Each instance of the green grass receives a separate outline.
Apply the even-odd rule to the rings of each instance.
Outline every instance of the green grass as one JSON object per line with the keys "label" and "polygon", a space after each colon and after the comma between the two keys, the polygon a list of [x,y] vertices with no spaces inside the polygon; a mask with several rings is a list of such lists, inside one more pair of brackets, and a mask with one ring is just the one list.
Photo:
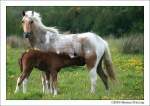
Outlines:
{"label": "green grass", "polygon": [[18,63],[18,59],[24,50],[19,48],[13,49],[9,47],[7,47],[7,69],[6,71],[7,85],[6,89],[7,93],[6,98],[9,100],[24,100],[28,99],[33,100],[46,100],[44,99],[53,100],[55,99],[62,100],[112,100],[143,100],[144,98],[144,55],[142,54],[122,54],[118,49],[117,44],[118,40],[113,40],[115,41],[109,41],[111,50],[113,63],[115,68],[115,70],[117,77],[117,81],[115,84],[110,81],[109,82],[110,88],[110,92],[108,96],[105,92],[104,86],[99,76],[97,80],[96,93],[91,95],[90,90],[90,80],[88,72],[84,65],[84,67],[71,67],[65,68],[61,70],[58,76],[58,95],[54,96],[50,94],[43,94],[42,91],[41,77],[41,72],[36,69],[33,70],[29,79],[28,89],[28,93],[23,95],[22,90],[22,88],[18,94],[14,94],[15,87],[16,85],[16,81],[20,73],[20,71]]}

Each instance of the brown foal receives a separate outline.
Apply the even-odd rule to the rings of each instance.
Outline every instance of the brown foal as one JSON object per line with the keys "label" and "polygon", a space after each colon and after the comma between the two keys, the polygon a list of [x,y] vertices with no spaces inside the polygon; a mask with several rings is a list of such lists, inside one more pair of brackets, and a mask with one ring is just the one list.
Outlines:
{"label": "brown foal", "polygon": [[[47,90],[49,89],[49,83],[51,88],[51,93],[54,93],[52,94],[57,95],[57,75],[61,68],[74,65],[78,66],[82,66],[85,65],[85,59],[81,57],[77,57],[71,58],[70,56],[63,54],[57,54],[53,52],[43,52],[39,50],[31,49],[22,54],[21,58],[19,59],[19,63],[21,71],[21,75],[19,77],[17,81],[16,91],[14,92],[18,92],[19,91],[19,87],[26,78],[28,78],[33,69],[34,68],[38,68],[40,70],[45,72],[46,79],[47,83],[46,82]],[[22,91],[25,93],[26,93],[26,89]],[[49,82],[49,79],[51,79],[51,82]]]}

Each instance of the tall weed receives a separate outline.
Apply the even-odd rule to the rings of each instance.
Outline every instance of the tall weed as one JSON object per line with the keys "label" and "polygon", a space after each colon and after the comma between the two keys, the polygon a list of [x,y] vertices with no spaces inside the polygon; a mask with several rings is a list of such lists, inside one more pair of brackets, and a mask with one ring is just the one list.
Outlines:
{"label": "tall weed", "polygon": [[122,45],[121,43],[122,49],[120,50],[124,53],[144,53],[144,36],[141,34],[136,34],[131,36],[125,37],[123,37],[122,40]]}
{"label": "tall weed", "polygon": [[29,48],[30,46],[30,45],[27,39],[23,39],[23,38],[12,35],[12,36],[7,37],[7,46],[8,46],[12,48]]}

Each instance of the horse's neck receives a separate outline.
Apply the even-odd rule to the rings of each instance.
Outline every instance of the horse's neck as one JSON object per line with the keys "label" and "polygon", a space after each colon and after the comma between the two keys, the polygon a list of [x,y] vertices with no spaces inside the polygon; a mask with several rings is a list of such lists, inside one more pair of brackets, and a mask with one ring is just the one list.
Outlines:
{"label": "horse's neck", "polygon": [[37,25],[35,25],[33,29],[33,34],[37,40],[37,38],[40,38],[46,34],[46,30],[45,30],[41,27]]}
{"label": "horse's neck", "polygon": [[[54,41],[55,43],[56,39],[60,39],[57,37],[58,36],[53,33],[55,32],[51,32],[48,30],[46,30],[38,26],[35,26],[33,30],[33,39],[30,40],[31,46],[36,47],[34,48],[38,48],[45,51],[49,50],[56,51],[53,49],[55,49],[53,45],[54,45]],[[48,42],[50,43],[48,44],[46,44],[46,35],[48,31],[50,34],[54,34],[52,38],[49,38],[52,40]]]}

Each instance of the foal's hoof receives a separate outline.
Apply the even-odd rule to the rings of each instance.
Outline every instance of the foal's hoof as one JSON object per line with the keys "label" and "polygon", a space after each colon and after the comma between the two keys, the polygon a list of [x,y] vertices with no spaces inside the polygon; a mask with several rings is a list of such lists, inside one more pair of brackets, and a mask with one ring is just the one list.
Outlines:
{"label": "foal's hoof", "polygon": [[52,94],[53,94],[53,90],[51,89],[48,91]]}
{"label": "foal's hoof", "polygon": [[18,92],[15,90],[14,93],[15,94]]}
{"label": "foal's hoof", "polygon": [[95,90],[93,90],[89,91],[93,94],[95,94]]}
{"label": "foal's hoof", "polygon": [[106,90],[105,93],[108,97],[110,93],[110,90]]}
{"label": "foal's hoof", "polygon": [[57,93],[54,93],[53,96],[57,96]]}
{"label": "foal's hoof", "polygon": [[19,91],[17,88],[14,92],[14,94],[18,93]]}

